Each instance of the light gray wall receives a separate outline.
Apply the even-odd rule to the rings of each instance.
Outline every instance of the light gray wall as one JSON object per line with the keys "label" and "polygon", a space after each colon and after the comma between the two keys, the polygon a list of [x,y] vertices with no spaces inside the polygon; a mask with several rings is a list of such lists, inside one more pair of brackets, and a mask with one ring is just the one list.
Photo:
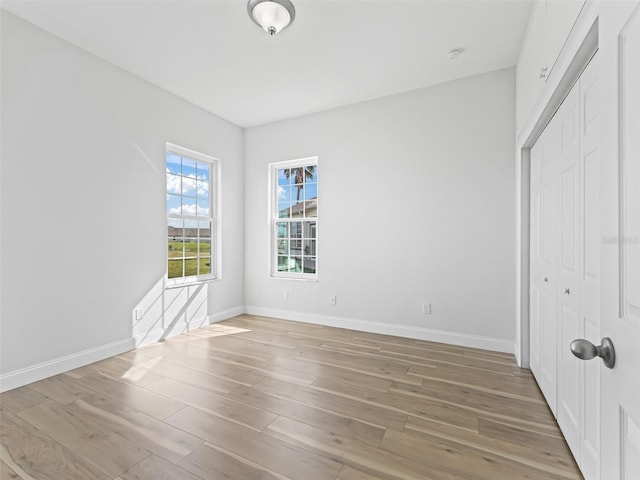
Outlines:
{"label": "light gray wall", "polygon": [[[2,11],[2,97],[1,198],[2,239],[0,374],[30,368],[112,344],[125,345],[132,336],[132,309],[153,292],[166,270],[165,168],[164,155],[167,141],[219,158],[222,166],[222,216],[223,279],[198,292],[172,291],[171,318],[159,318],[158,305],[147,305],[155,315],[138,322],[138,333],[172,323],[243,307],[243,134],[242,130]],[[187,304],[191,294],[197,294],[198,305]]]}
{"label": "light gray wall", "polygon": [[[218,320],[246,308],[261,313],[508,350],[513,342],[514,276],[513,170],[514,70],[503,70],[404,94],[244,131],[2,11],[0,198],[1,231],[0,376],[33,370],[32,378],[106,355],[129,344],[132,338],[163,329],[177,334],[182,324],[207,316]],[[221,159],[222,170],[222,245],[223,279],[202,289],[182,289],[166,292],[158,285],[165,272],[164,142],[168,141]],[[315,155],[320,157],[319,282],[276,280],[268,278],[267,163]],[[132,309],[143,306],[146,317],[133,323]],[[430,317],[420,313],[424,302],[434,307]],[[337,295],[337,306],[329,305],[329,295]],[[282,289],[290,291],[288,300],[282,299]]]}
{"label": "light gray wall", "polygon": [[[250,312],[449,341],[506,350],[513,350],[514,274],[514,69],[505,69],[415,91],[308,116],[248,129],[245,134],[245,302]],[[319,159],[319,282],[309,282],[274,279],[268,277],[267,163],[318,155]],[[432,303],[432,315],[422,314],[422,303]],[[329,304],[329,295],[337,295],[337,306]],[[284,300],[282,290],[287,289],[290,297]]]}

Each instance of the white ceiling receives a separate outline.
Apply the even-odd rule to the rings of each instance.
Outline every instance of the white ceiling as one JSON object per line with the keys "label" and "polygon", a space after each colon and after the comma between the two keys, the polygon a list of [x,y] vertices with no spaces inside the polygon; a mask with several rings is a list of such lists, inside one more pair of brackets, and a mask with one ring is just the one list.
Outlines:
{"label": "white ceiling", "polygon": [[[411,90],[471,75],[515,65],[533,0],[293,0],[297,12],[294,24],[271,38],[248,18],[245,0],[75,0],[22,1],[2,0],[2,7],[38,26],[241,127],[247,127]],[[446,59],[446,52],[455,47],[464,47],[465,53],[454,63]]]}

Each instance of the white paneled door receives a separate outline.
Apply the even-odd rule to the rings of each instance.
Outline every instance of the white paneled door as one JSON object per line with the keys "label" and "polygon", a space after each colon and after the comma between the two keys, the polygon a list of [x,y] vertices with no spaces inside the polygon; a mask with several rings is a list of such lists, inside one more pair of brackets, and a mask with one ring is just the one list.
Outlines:
{"label": "white paneled door", "polygon": [[531,329],[530,342],[530,366],[552,411],[556,416],[556,387],[557,383],[556,344],[556,296],[555,285],[557,281],[555,237],[557,233],[558,213],[556,206],[558,185],[557,177],[554,173],[555,167],[554,157],[551,148],[556,136],[554,131],[546,130],[531,150],[531,247],[530,320]]}
{"label": "white paneled door", "polygon": [[544,153],[542,165],[542,214],[541,225],[542,251],[542,261],[540,299],[540,370],[539,383],[553,413],[557,416],[557,292],[558,280],[557,267],[558,259],[557,236],[559,228],[560,213],[558,207],[559,179],[557,174],[558,166],[558,155],[559,131],[553,127],[543,132],[543,143]]}
{"label": "white paneled door", "polygon": [[[602,285],[602,315],[601,332],[612,339],[616,355],[615,368],[602,370],[601,386],[602,412],[602,480],[612,479],[631,480],[640,479],[640,10],[636,9],[619,34],[619,143],[618,154],[602,158],[603,167],[601,171],[607,189],[602,198],[602,221],[614,228],[604,231],[601,267],[603,280]],[[611,172],[617,172],[616,178],[611,178]]]}
{"label": "white paneled door", "polygon": [[599,310],[600,263],[599,198],[599,155],[598,60],[596,54],[586,67],[531,151],[531,282],[530,303],[531,335],[530,345],[532,370],[586,479],[593,480],[600,478],[600,407],[599,384],[600,366],[595,362],[584,362],[573,355],[569,347],[574,339],[587,339],[598,345],[600,339]]}
{"label": "white paneled door", "polygon": [[579,440],[581,427],[580,422],[580,386],[579,364],[566,347],[573,339],[582,337],[580,325],[580,271],[582,267],[580,255],[581,235],[579,165],[580,150],[579,119],[580,80],[578,81],[561,106],[549,127],[559,132],[557,147],[558,172],[560,189],[559,202],[556,206],[560,213],[560,237],[557,246],[559,254],[557,281],[559,332],[558,359],[558,422],[575,457],[579,458],[580,449]]}
{"label": "white paneled door", "polygon": [[[599,129],[600,117],[599,103],[601,99],[598,78],[599,63],[597,55],[591,61],[580,77],[579,88],[580,93],[579,106],[579,143],[580,147],[579,162],[579,225],[580,233],[577,287],[580,293],[578,311],[580,315],[576,328],[579,334],[571,338],[564,338],[561,346],[568,360],[570,356],[568,347],[576,338],[583,338],[599,344],[600,336],[600,231],[599,227],[600,201],[599,175],[600,167]],[[580,414],[580,466],[587,479],[599,479],[600,459],[600,362],[578,362],[578,384],[575,392],[579,401],[578,410]],[[571,355],[571,361],[574,366],[577,359]]]}
{"label": "white paneled door", "polygon": [[[599,52],[594,56],[531,150],[531,240],[530,345],[532,370],[552,409],[586,480],[640,480],[640,2],[599,2]],[[550,382],[554,363],[557,367],[555,385]],[[549,293],[546,307],[543,292]]]}

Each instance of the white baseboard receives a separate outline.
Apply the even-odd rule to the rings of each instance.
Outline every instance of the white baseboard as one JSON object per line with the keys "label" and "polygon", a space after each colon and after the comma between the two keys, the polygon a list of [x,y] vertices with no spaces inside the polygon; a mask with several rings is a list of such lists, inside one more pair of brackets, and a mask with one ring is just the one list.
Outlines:
{"label": "white baseboard", "polygon": [[259,307],[245,306],[245,313],[250,314],[335,327],[396,336],[437,342],[514,354],[514,342],[509,340],[458,333],[397,324],[373,322],[341,317],[337,317],[281,310]]}
{"label": "white baseboard", "polygon": [[514,355],[516,359],[517,364],[522,368],[524,368],[522,364],[520,355],[521,353],[520,346],[518,342],[514,342],[514,346],[513,347],[514,351]]}
{"label": "white baseboard", "polygon": [[70,355],[45,362],[21,369],[10,372],[0,376],[0,393],[31,383],[77,368],[129,351],[135,348],[134,339],[125,339]]}
{"label": "white baseboard", "polygon": [[244,314],[246,310],[244,306],[239,306],[224,311],[209,315],[209,323],[216,323],[221,321],[226,320],[239,315]]}
{"label": "white baseboard", "polygon": [[134,336],[135,348],[138,348],[147,345],[200,328],[204,325],[215,323],[243,314],[245,311],[244,306],[239,306],[223,311],[208,315],[208,317],[202,319],[203,322],[193,321],[188,324],[184,323],[179,323],[163,329],[157,329]]}

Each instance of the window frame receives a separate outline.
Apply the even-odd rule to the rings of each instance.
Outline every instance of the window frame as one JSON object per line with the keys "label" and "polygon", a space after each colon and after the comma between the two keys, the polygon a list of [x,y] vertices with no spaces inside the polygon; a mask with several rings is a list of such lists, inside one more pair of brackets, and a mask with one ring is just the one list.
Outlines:
{"label": "window frame", "polygon": [[[221,280],[221,238],[219,225],[221,217],[220,206],[221,191],[220,172],[220,162],[217,158],[174,144],[167,142],[165,148],[165,172],[167,154],[171,153],[192,160],[209,165],[209,216],[205,217],[180,214],[168,214],[167,209],[167,201],[169,193],[167,189],[165,173],[165,230],[165,284],[166,288],[173,288]],[[211,272],[203,275],[193,275],[169,278],[168,273],[169,259],[167,246],[169,222],[170,218],[197,221],[211,221],[210,239],[213,244],[211,251]]]}
{"label": "window frame", "polygon": [[[280,218],[278,210],[278,170],[290,168],[303,167],[313,165],[317,168],[318,164],[318,156],[312,156],[298,159],[275,162],[268,164],[268,204],[269,240],[268,244],[269,248],[268,259],[269,257],[268,273],[270,278],[278,279],[312,281],[318,281],[319,265],[319,207],[316,205],[316,217],[298,217]],[[289,223],[294,222],[315,222],[315,273],[295,272],[284,272],[278,271],[278,232],[277,223],[284,221]]]}

